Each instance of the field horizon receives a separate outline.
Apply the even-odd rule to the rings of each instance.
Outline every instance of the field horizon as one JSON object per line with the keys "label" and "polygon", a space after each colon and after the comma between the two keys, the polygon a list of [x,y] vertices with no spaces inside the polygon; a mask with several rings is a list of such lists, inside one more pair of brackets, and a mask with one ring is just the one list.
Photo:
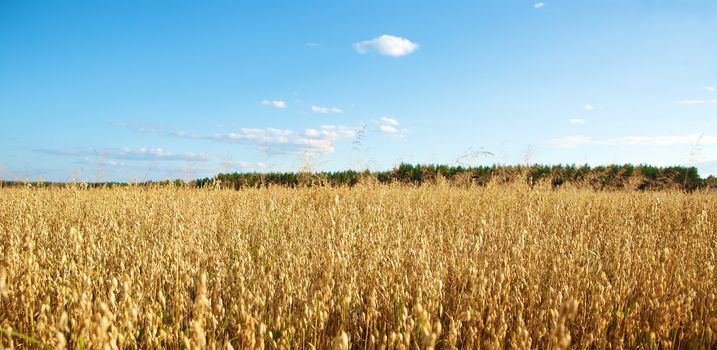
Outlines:
{"label": "field horizon", "polygon": [[369,171],[371,170],[314,171],[307,167],[300,171],[292,172],[246,172],[220,173],[212,177],[192,179],[174,179],[147,181],[117,182],[111,181],[82,181],[50,182],[42,180],[9,181],[0,179],[0,187],[14,187],[30,185],[52,187],[80,184],[90,187],[142,185],[146,186],[171,184],[196,187],[217,186],[237,189],[249,187],[284,186],[288,187],[305,186],[353,186],[361,182],[388,184],[393,183],[412,184],[416,185],[446,181],[457,184],[468,185],[472,184],[485,185],[491,182],[503,183],[517,181],[526,181],[531,184],[547,182],[556,187],[567,185],[596,189],[619,190],[631,189],[638,190],[656,190],[677,189],[690,191],[717,188],[717,177],[710,175],[701,177],[696,167],[682,166],[657,167],[645,164],[619,164],[596,166],[568,164],[546,165],[537,164],[521,165],[495,165],[484,166],[402,163],[389,170]]}

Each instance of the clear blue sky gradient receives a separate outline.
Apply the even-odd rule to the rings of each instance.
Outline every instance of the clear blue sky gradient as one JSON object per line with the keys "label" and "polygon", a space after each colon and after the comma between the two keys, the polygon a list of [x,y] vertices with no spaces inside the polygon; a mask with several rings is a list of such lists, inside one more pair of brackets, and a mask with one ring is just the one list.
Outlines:
{"label": "clear blue sky gradient", "polygon": [[[698,166],[702,176],[717,173],[717,1],[654,0],[584,1],[565,0],[523,1],[202,1],[0,1],[0,178],[15,180],[139,180],[209,176],[224,171],[322,170],[390,168],[400,162],[466,164],[571,163],[579,164],[640,163]],[[416,50],[399,57],[355,50],[354,44],[384,35],[399,36],[419,45]],[[494,154],[459,158],[469,150],[483,149]],[[341,109],[341,113],[315,113],[311,106]],[[273,101],[282,101],[286,108],[275,108]]]}

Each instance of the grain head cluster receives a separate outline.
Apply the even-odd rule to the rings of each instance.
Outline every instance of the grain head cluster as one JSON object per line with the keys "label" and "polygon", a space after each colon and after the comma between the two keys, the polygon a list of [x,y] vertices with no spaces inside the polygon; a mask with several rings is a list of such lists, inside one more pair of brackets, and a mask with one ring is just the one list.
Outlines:
{"label": "grain head cluster", "polygon": [[466,188],[442,184],[418,186],[365,184],[353,187],[269,188],[243,190],[127,187],[110,189],[56,188],[17,188],[0,190],[0,348],[109,349],[165,348],[249,349],[253,348],[338,349],[496,348],[587,349],[620,348],[715,348],[717,342],[717,196],[704,193],[619,191],[607,192],[516,184]]}

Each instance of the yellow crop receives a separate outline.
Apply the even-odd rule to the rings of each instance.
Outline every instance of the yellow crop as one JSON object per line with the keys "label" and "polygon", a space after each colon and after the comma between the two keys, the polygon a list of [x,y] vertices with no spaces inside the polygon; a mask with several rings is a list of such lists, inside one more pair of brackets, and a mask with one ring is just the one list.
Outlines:
{"label": "yellow crop", "polygon": [[717,196],[704,193],[658,192],[598,192],[566,188],[556,190],[514,184],[464,188],[443,184],[418,187],[373,184],[344,188],[281,188],[234,190],[178,188],[173,187],[96,189],[68,188],[40,189],[24,188],[0,189],[0,347],[112,349],[157,348],[360,348],[622,348],[714,348],[717,344]]}

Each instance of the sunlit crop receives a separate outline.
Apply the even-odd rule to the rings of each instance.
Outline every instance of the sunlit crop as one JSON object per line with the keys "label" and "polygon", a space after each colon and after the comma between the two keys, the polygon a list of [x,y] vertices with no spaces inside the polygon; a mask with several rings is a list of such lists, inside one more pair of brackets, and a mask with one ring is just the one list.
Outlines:
{"label": "sunlit crop", "polygon": [[16,188],[0,190],[0,347],[73,349],[196,348],[356,348],[360,349],[467,348],[715,348],[717,341],[717,196],[704,193],[616,191],[608,192],[512,184],[469,187],[444,184],[419,186],[365,184],[352,187],[281,188],[233,190],[171,187],[95,189],[69,188]]}

